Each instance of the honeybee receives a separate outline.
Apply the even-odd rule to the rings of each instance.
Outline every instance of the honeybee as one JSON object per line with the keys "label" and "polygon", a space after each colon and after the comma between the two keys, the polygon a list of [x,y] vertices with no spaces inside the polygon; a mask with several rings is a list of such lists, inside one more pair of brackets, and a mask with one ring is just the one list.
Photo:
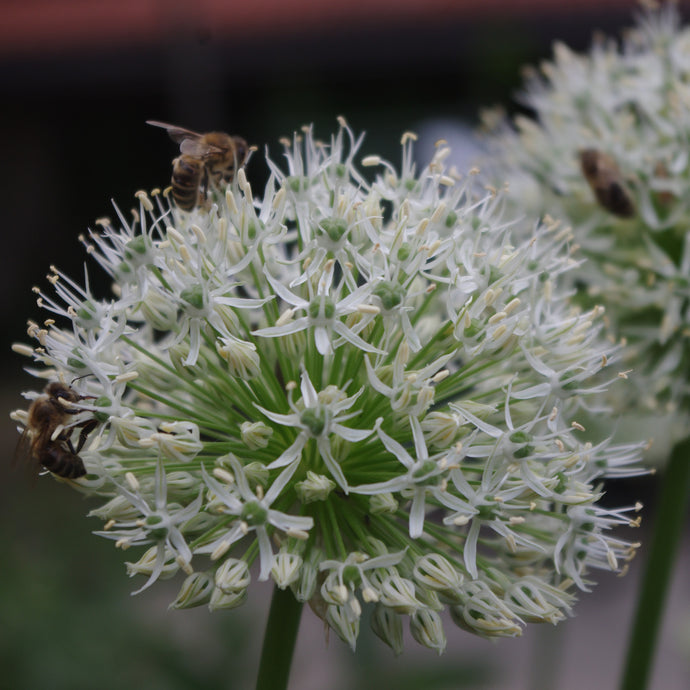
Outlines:
{"label": "honeybee", "polygon": [[609,212],[621,218],[632,218],[636,212],[635,203],[626,185],[621,172],[616,162],[611,156],[596,149],[589,148],[580,151],[579,155],[582,172],[600,205]]}
{"label": "honeybee", "polygon": [[[90,397],[78,394],[69,386],[60,382],[51,382],[46,387],[43,395],[35,399],[29,407],[27,424],[18,443],[15,459],[28,456],[33,463],[41,465],[54,474],[66,478],[75,479],[87,474],[83,462],[78,454],[84,445],[89,434],[98,424],[97,419],[89,419],[79,424],[68,426],[69,417],[82,411],[71,404]],[[72,445],[71,436],[74,428],[81,428],[77,448]]]}
{"label": "honeybee", "polygon": [[209,187],[219,187],[221,182],[230,183],[237,169],[245,164],[249,149],[247,142],[239,136],[232,136],[222,132],[212,132],[201,134],[176,126],[157,121],[147,121],[148,124],[165,129],[173,140],[180,145],[181,155],[173,160],[173,169],[171,181],[173,197],[178,207],[188,211],[204,201]]}

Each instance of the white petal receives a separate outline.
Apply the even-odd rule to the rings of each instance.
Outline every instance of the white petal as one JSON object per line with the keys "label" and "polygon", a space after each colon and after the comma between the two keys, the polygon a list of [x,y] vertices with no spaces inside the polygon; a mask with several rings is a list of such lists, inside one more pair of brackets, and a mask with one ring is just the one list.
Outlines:
{"label": "white petal", "polygon": [[413,498],[410,512],[409,529],[410,537],[414,539],[419,538],[423,533],[423,529],[425,513],[425,490],[419,487],[415,489],[415,493]]}
{"label": "white petal", "polygon": [[403,465],[409,469],[415,464],[414,460],[400,443],[396,441],[385,433],[381,429],[377,427],[377,433],[387,450],[395,456]]}
{"label": "white petal", "polygon": [[376,375],[368,357],[364,358],[367,375],[370,384],[377,392],[387,397],[391,397],[393,392],[392,388],[384,384]]}
{"label": "white petal", "polygon": [[302,317],[300,318],[280,326],[275,326],[267,327],[251,331],[251,334],[263,337],[277,337],[296,333],[303,330],[309,326],[309,321],[308,317]]}
{"label": "white petal", "polygon": [[318,395],[316,390],[312,383],[306,370],[303,370],[301,376],[301,381],[300,388],[304,404],[306,408],[312,408],[318,405]]}
{"label": "white petal", "polygon": [[200,332],[200,326],[199,319],[194,318],[190,320],[189,329],[190,342],[189,343],[189,354],[183,362],[185,366],[194,366],[198,358],[201,343]]}
{"label": "white petal", "polygon": [[477,519],[473,519],[470,525],[463,551],[465,567],[473,579],[477,579],[478,575],[477,569],[476,558],[477,543],[480,527],[480,521]]}
{"label": "white petal", "polygon": [[537,358],[523,346],[521,346],[522,351],[530,364],[536,371],[544,376],[549,378],[555,374],[555,371]]}
{"label": "white petal", "polygon": [[263,501],[267,505],[271,505],[274,501],[282,492],[284,488],[289,482],[299,465],[299,462],[294,462],[288,465],[273,482],[265,495]]}
{"label": "white petal", "polygon": [[334,422],[331,426],[332,432],[344,439],[353,442],[362,441],[372,434],[373,430],[361,429],[363,430],[350,428]]}
{"label": "white petal", "polygon": [[514,399],[525,400],[534,398],[545,397],[551,393],[552,389],[551,385],[548,383],[542,383],[517,391],[513,390],[511,394]]}
{"label": "white petal", "polygon": [[327,439],[320,438],[316,440],[322,458],[336,483],[347,493],[349,492],[349,486],[340,466],[331,453],[329,444]]}
{"label": "white petal", "polygon": [[132,593],[132,595],[138,594],[146,589],[154,583],[162,571],[165,561],[165,548],[162,543],[158,545],[157,550],[155,563],[150,576],[144,585],[140,588]]}
{"label": "white petal", "polygon": [[273,561],[273,555],[269,537],[264,527],[256,529],[257,540],[259,545],[260,561],[261,565],[258,580],[263,581],[267,580],[270,574]]}
{"label": "white petal", "polygon": [[366,352],[377,354],[386,354],[386,352],[371,345],[358,336],[352,331],[346,327],[344,323],[336,320],[333,325],[333,329],[342,337],[356,347]]}
{"label": "white petal", "polygon": [[317,326],[314,330],[314,339],[317,350],[321,355],[325,355],[332,354],[333,350],[328,329],[322,326]]}
{"label": "white petal", "polygon": [[465,418],[465,421],[469,421],[482,431],[483,431],[493,438],[499,438],[503,433],[503,431],[496,427],[482,420],[471,413],[463,407],[459,405],[455,405],[451,404],[450,407],[455,410]]}
{"label": "white petal", "polygon": [[286,302],[298,308],[304,308],[308,306],[308,301],[289,291],[282,283],[271,276],[271,275],[266,268],[264,272],[268,281],[277,295]]}
{"label": "white petal", "polygon": [[282,531],[297,530],[306,532],[313,528],[314,524],[313,518],[309,516],[296,516],[283,513],[279,511],[269,510],[268,515],[269,522]]}
{"label": "white petal", "polygon": [[398,492],[410,487],[411,483],[407,474],[403,474],[390,480],[350,487],[350,492],[363,495],[373,495],[390,492]]}
{"label": "white petal", "polygon": [[263,407],[255,403],[254,406],[272,421],[273,421],[284,426],[295,427],[299,425],[299,416],[296,414],[282,414],[270,411]]}
{"label": "white petal", "polygon": [[410,414],[409,418],[410,424],[412,428],[416,454],[418,462],[419,461],[428,459],[428,454],[421,425],[418,419]]}
{"label": "white petal", "polygon": [[275,460],[266,467],[269,469],[273,469],[279,467],[283,467],[300,458],[303,449],[308,439],[306,432],[301,432],[291,446],[287,449]]}

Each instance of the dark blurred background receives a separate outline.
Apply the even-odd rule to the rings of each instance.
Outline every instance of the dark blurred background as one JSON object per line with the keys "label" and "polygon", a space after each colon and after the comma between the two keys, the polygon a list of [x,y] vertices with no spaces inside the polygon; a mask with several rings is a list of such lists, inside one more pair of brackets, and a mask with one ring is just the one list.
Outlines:
{"label": "dark blurred background", "polygon": [[[280,155],[279,138],[310,122],[324,138],[336,128],[336,117],[343,114],[356,132],[367,131],[364,149],[399,162],[399,137],[405,129],[453,139],[476,124],[479,107],[501,103],[512,109],[522,66],[550,57],[553,39],[563,40],[576,50],[587,50],[594,29],[615,35],[632,23],[632,0],[479,0],[250,0],[1,0],[0,5],[0,129],[2,136],[0,175],[0,223],[5,243],[0,259],[2,404],[0,483],[0,537],[5,546],[0,568],[0,689],[251,688],[271,588],[256,589],[244,609],[226,613],[166,611],[180,583],[158,585],[136,598],[128,597],[135,584],[125,577],[122,553],[89,532],[101,526],[83,518],[91,505],[46,477],[32,486],[8,470],[17,435],[8,411],[22,405],[19,391],[36,385],[21,369],[28,361],[10,352],[10,343],[25,340],[26,318],[46,318],[36,308],[32,285],[46,286],[45,276],[51,263],[81,281],[85,256],[77,237],[103,215],[112,215],[111,198],[127,211],[137,190],[167,185],[175,146],[162,131],[144,125],[146,119],[158,119],[200,131],[223,129]],[[449,629],[449,650],[441,660],[421,649],[394,662],[387,648],[364,632],[354,657],[333,635],[327,648],[318,621],[306,610],[293,674],[293,688],[372,688],[394,678],[399,688],[533,688],[535,675],[561,663],[557,688],[615,687],[631,614],[637,566],[624,582],[607,575],[554,640],[552,631],[528,631],[524,639],[491,645]],[[680,587],[673,617],[666,621],[663,655],[656,670],[673,674],[657,687],[687,687],[690,620],[687,588]],[[611,488],[619,504],[646,497],[653,507],[654,480],[639,480]],[[256,157],[247,171],[251,181],[261,186],[267,173]],[[93,265],[88,269],[97,283],[102,277]]]}

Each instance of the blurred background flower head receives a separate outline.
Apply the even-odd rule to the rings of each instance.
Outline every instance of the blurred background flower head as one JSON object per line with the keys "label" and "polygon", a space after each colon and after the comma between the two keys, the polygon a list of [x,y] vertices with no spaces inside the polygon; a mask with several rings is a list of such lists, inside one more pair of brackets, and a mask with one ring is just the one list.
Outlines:
{"label": "blurred background flower head", "polygon": [[588,53],[577,53],[560,41],[555,44],[553,58],[528,72],[520,99],[530,112],[508,121],[496,110],[484,114],[488,146],[495,155],[488,166],[493,181],[507,182],[515,210],[521,209],[529,216],[547,214],[570,226],[585,260],[580,271],[571,275],[582,305],[604,304],[614,337],[625,339],[624,368],[630,369],[635,393],[612,390],[611,404],[624,414],[618,426],[621,438],[656,438],[648,457],[663,460],[673,443],[687,435],[689,405],[688,370],[690,235],[688,132],[690,128],[690,28],[682,25],[675,2],[639,10],[636,24],[624,32],[620,41],[598,33]]}

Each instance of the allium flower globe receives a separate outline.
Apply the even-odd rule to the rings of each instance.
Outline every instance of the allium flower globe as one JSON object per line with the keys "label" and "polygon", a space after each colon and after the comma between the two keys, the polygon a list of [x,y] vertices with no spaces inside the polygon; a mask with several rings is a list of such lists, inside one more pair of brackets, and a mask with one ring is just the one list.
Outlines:
{"label": "allium flower globe", "polygon": [[598,504],[605,477],[638,474],[639,448],[588,442],[577,413],[598,406],[603,368],[614,382],[616,347],[600,337],[602,309],[571,309],[558,281],[575,264],[569,249],[570,234],[553,225],[537,225],[530,239],[515,243],[496,191],[474,192],[476,175],[463,178],[443,165],[449,151],[441,141],[431,162],[418,172],[413,157],[413,134],[403,136],[401,168],[360,151],[361,142],[343,122],[328,144],[317,141],[309,127],[284,144],[284,166],[267,157],[270,176],[260,199],[241,170],[225,194],[215,194],[209,207],[181,213],[160,192],[138,193],[139,209],[112,222],[105,220],[83,240],[91,257],[113,278],[115,296],[103,300],[55,269],[54,292],[39,294],[48,320],[28,328],[36,347],[14,346],[34,360],[36,377],[70,383],[83,398],[73,424],[95,416],[100,421],[81,454],[88,474],[68,483],[102,503],[90,513],[104,522],[99,533],[127,552],[129,574],[143,578],[138,591],[182,571],[184,579],[173,607],[233,608],[244,601],[253,578],[289,588],[354,648],[363,616],[382,639],[400,653],[404,618],[417,642],[441,652],[446,644],[440,615],[446,607],[454,624],[485,637],[518,635],[526,622],[558,622],[568,613],[577,590],[588,590],[591,569],[620,570],[635,548],[609,531],[614,526],[636,524],[631,507],[607,510]]}
{"label": "allium flower globe", "polygon": [[[585,262],[580,270],[571,274],[581,289],[579,298],[583,305],[603,304],[616,336],[627,340],[622,368],[632,370],[631,387],[612,389],[611,405],[626,413],[618,429],[622,438],[641,438],[644,434],[656,436],[652,450],[658,458],[667,456],[671,444],[687,435],[690,407],[688,341],[690,322],[690,27],[681,25],[676,5],[669,3],[639,14],[636,26],[625,32],[620,42],[598,35],[588,54],[577,54],[561,43],[555,44],[554,58],[529,73],[521,99],[535,117],[518,116],[511,124],[490,111],[486,115],[493,166],[492,183],[509,182],[511,213],[555,217],[570,225]],[[589,151],[606,158],[597,183],[589,185],[581,159]],[[598,200],[596,186],[605,192],[611,182],[620,186],[608,192],[628,200],[631,206],[609,207]]]}

